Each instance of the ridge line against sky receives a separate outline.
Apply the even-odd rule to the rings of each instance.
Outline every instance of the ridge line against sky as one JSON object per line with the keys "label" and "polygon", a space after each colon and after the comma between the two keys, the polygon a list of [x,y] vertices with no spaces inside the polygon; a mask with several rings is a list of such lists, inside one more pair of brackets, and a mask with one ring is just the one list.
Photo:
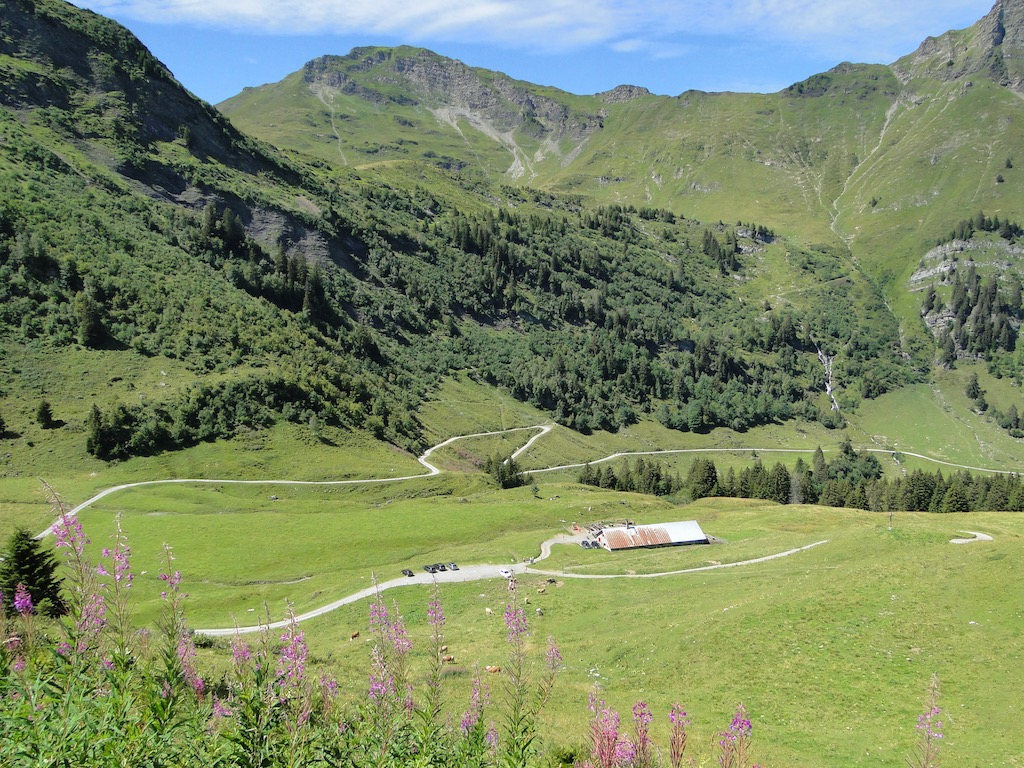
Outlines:
{"label": "ridge line against sky", "polygon": [[418,45],[478,67],[500,71],[517,78],[579,94],[593,94],[628,82],[668,96],[692,89],[711,91],[774,92],[845,61],[888,64],[913,51],[927,37],[970,26],[990,12],[991,0],[765,0],[383,0],[81,0],[76,4],[113,18],[131,29],[189,90],[213,104],[223,101],[247,87],[280,80],[310,60],[325,54],[343,55],[358,45]]}

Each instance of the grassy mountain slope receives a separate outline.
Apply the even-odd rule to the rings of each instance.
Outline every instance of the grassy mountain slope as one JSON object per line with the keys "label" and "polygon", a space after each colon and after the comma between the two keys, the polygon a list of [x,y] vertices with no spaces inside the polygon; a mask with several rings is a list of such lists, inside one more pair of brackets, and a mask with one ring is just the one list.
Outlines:
{"label": "grassy mountain slope", "polygon": [[[588,98],[517,83],[524,93],[541,94],[561,105],[561,114],[596,115],[600,120],[575,119],[579,129],[571,142],[566,139],[565,122],[540,121],[546,145],[562,142],[566,150],[536,154],[538,145],[531,133],[533,112],[505,110],[502,135],[495,130],[493,103],[501,98],[491,84],[505,78],[416,49],[360,50],[329,60],[341,76],[333,92],[356,118],[320,132],[325,144],[317,154],[348,166],[371,160],[357,148],[373,145],[372,135],[389,137],[373,147],[374,158],[412,157],[462,168],[464,173],[579,194],[594,202],[651,205],[707,220],[755,219],[808,242],[845,244],[861,267],[886,289],[910,334],[918,333],[915,307],[908,303],[903,282],[930,243],[958,220],[979,210],[1009,214],[1022,209],[1024,188],[1016,174],[999,173],[1020,143],[1021,87],[1017,53],[1024,44],[1024,5],[1017,0],[998,0],[991,13],[972,28],[929,39],[915,53],[887,67],[843,64],[774,95],[685,93],[672,99],[625,88]],[[219,106],[245,130],[282,146],[310,149],[313,142],[303,121],[326,121],[322,103],[313,101],[325,86],[308,73],[323,70],[322,61],[274,86],[251,89]],[[458,137],[441,116],[448,108],[463,114]],[[487,93],[491,100],[467,99],[466,93]],[[540,156],[526,168],[519,159]]]}
{"label": "grassy mountain slope", "polygon": [[600,125],[599,100],[517,81],[497,72],[474,68],[419,48],[357,48],[345,57],[323,56],[278,83],[248,89],[219,106],[242,128],[279,146],[297,149],[336,164],[361,165],[381,160],[424,159],[442,167],[458,169],[468,166],[485,176],[533,179],[573,153]]}
{"label": "grassy mountain slope", "polygon": [[[798,417],[838,426],[844,418],[831,410],[819,351],[836,357],[836,392],[844,409],[898,387],[917,376],[899,355],[898,329],[879,292],[835,250],[779,240],[763,223],[707,224],[654,207],[589,206],[581,196],[555,195],[407,159],[343,170],[302,154],[285,155],[239,132],[216,111],[192,98],[127,32],[97,15],[50,0],[4,4],[0,232],[2,352],[12,365],[3,389],[6,433],[21,459],[37,423],[48,443],[110,461],[180,449],[285,422],[321,429],[356,429],[415,451],[426,446],[417,406],[443,375],[466,369],[579,431],[614,430],[651,416],[677,431],[739,430]],[[594,98],[562,105],[557,94],[412,51],[366,51],[358,61],[321,60],[316,75],[385,105],[435,104],[447,93],[486,106],[488,121],[519,141],[562,150],[601,126]],[[618,89],[600,98],[623,113],[657,103],[638,90]],[[408,74],[418,89],[380,77],[381,66]],[[71,373],[85,385],[77,389],[46,380]]]}

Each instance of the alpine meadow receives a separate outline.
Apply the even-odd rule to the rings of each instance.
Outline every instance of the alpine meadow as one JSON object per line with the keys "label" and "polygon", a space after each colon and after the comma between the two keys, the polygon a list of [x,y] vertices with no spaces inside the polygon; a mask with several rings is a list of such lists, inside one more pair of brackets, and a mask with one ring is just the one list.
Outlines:
{"label": "alpine meadow", "polygon": [[364,47],[311,60],[299,71],[211,106],[195,97],[122,25],[59,0],[0,0],[0,764],[7,766],[331,766],[844,768],[1024,765],[1019,696],[1024,680],[1024,118],[1024,0],[1001,0],[973,27],[941,34],[890,65],[845,63],[772,94],[686,92],[670,98],[631,84],[589,96],[532,84],[414,47]]}

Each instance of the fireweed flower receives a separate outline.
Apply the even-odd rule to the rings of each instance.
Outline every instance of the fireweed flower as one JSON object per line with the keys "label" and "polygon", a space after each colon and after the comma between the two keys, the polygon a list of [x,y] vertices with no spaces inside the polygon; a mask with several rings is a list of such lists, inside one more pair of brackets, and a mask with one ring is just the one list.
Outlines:
{"label": "fireweed flower", "polygon": [[428,609],[427,613],[428,619],[428,624],[439,631],[445,625],[445,618],[440,600],[435,595],[428,604]]}
{"label": "fireweed flower", "polygon": [[243,641],[240,635],[236,634],[232,640],[232,651],[233,659],[236,670],[241,671],[251,658],[252,653],[249,644]]}
{"label": "fireweed flower", "polygon": [[106,625],[106,602],[102,595],[94,592],[86,596],[82,606],[79,618],[75,625],[82,637],[95,639]]}
{"label": "fireweed flower", "polygon": [[[168,589],[163,591],[161,593],[161,598],[166,600],[168,597],[168,590],[176,594],[182,579],[181,575],[179,571],[175,571],[173,574],[161,573],[158,578],[167,584]],[[183,597],[188,597],[187,593],[180,595]]]}
{"label": "fireweed flower", "polygon": [[118,522],[117,538],[114,550],[105,548],[102,555],[106,558],[111,558],[113,562],[115,583],[126,589],[130,588],[133,577],[130,567],[130,561],[131,551],[124,538],[120,526],[120,522]]}
{"label": "fireweed flower", "polygon": [[606,706],[604,701],[598,701],[591,693],[590,706],[595,715],[591,723],[592,749],[593,768],[614,768],[632,761],[633,753],[632,745],[626,740],[620,737],[619,726],[620,721],[617,711]]}
{"label": "fireweed flower", "polygon": [[308,649],[304,639],[304,633],[299,630],[293,615],[291,621],[281,638],[283,644],[279,656],[276,674],[278,686],[282,693],[299,688],[304,678]]}
{"label": "fireweed flower", "polygon": [[32,613],[34,609],[31,596],[23,583],[19,583],[16,587],[14,601],[15,610],[22,616],[26,616]]}
{"label": "fireweed flower", "polygon": [[563,658],[557,645],[552,637],[548,637],[548,647],[546,655],[546,665],[549,671],[555,672],[561,669],[563,662]]}
{"label": "fireweed flower", "polygon": [[674,704],[671,708],[669,715],[670,728],[669,749],[669,761],[672,768],[680,768],[686,748],[687,738],[687,729],[690,724],[690,720],[686,712],[680,704]]}
{"label": "fireweed flower", "polygon": [[727,730],[720,734],[718,743],[720,748],[719,763],[722,768],[741,768],[746,767],[752,731],[752,726],[744,706],[741,702]]}
{"label": "fireweed flower", "polygon": [[71,516],[62,511],[61,518],[53,527],[57,547],[70,549],[80,560],[84,553],[84,548],[90,541],[84,534],[81,523],[77,516]]}
{"label": "fireweed flower", "polygon": [[183,676],[186,682],[194,691],[197,696],[202,696],[205,690],[205,683],[198,673],[196,662],[196,650],[192,637],[188,632],[183,630],[179,636],[176,649]]}
{"label": "fireweed flower", "polygon": [[918,717],[916,728],[919,735],[919,742],[908,762],[911,768],[935,768],[939,763],[939,745],[943,737],[942,729],[944,724],[939,719],[941,711],[937,704],[939,693],[939,679],[937,675],[933,675],[929,684],[928,695],[924,706],[924,710]]}
{"label": "fireweed flower", "polygon": [[225,701],[217,697],[214,697],[212,709],[212,714],[215,719],[221,719],[230,717],[233,715],[233,711]]}
{"label": "fireweed flower", "polygon": [[933,706],[926,712],[919,715],[916,730],[925,736],[930,739],[939,739],[943,738],[942,727],[942,721],[935,719],[940,715],[941,711],[937,706]]}
{"label": "fireweed flower", "polygon": [[507,632],[507,638],[510,645],[519,645],[528,633],[528,630],[525,612],[521,607],[512,603],[507,603],[504,615]]}
{"label": "fireweed flower", "polygon": [[475,728],[480,719],[483,709],[483,705],[480,679],[478,675],[474,676],[469,708],[463,715],[460,722],[460,730],[463,735],[466,735]]}
{"label": "fireweed flower", "polygon": [[649,768],[653,763],[653,747],[650,735],[650,725],[653,720],[653,716],[645,702],[639,700],[634,706],[632,711],[634,726],[631,744],[633,753],[632,764],[635,768]]}

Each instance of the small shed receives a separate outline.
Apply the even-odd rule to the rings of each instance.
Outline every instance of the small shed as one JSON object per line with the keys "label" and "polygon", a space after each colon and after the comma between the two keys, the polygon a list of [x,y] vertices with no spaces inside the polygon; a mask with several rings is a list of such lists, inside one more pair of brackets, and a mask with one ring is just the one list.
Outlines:
{"label": "small shed", "polygon": [[638,548],[649,548],[698,544],[708,544],[709,540],[696,521],[681,521],[647,525],[630,525],[603,528],[596,537],[600,545],[610,551]]}

